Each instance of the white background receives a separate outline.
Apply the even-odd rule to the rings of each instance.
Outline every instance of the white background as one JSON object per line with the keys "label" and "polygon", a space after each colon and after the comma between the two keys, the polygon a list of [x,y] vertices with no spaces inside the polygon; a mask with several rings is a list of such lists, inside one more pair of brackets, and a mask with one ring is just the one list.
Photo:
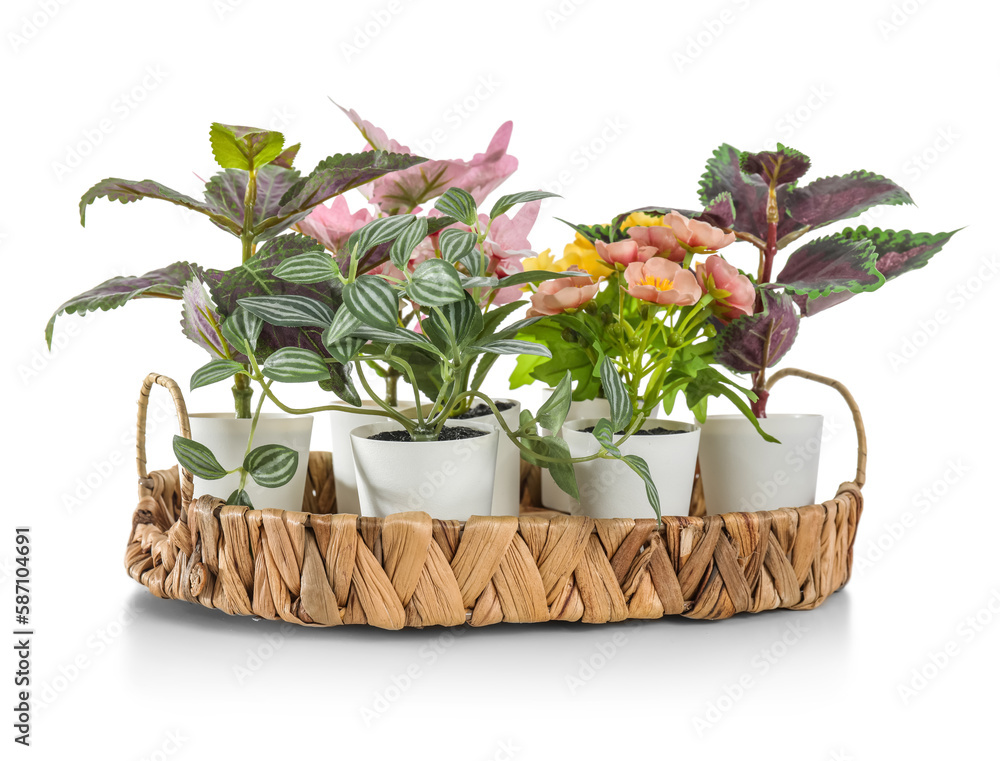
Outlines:
{"label": "white background", "polygon": [[[645,750],[663,757],[847,759],[995,757],[995,696],[1000,606],[995,479],[997,243],[989,237],[995,197],[996,6],[990,3],[847,0],[833,4],[767,0],[680,2],[333,2],[188,0],[152,5],[121,0],[7,0],[0,23],[4,120],[0,239],[4,277],[4,504],[0,550],[1,628],[12,627],[13,525],[32,526],[35,711],[30,755],[47,759],[76,757],[84,742],[108,759],[262,757],[267,753],[466,759],[626,758]],[[154,598],[124,574],[122,559],[135,500],[133,417],[140,380],[152,369],[185,381],[206,357],[180,335],[178,302],[143,301],[113,313],[61,319],[54,353],[45,352],[42,327],[57,303],[115,274],[137,274],[183,258],[224,269],[239,261],[236,241],[199,219],[161,203],[94,204],[83,230],[76,211],[80,193],[102,177],[153,178],[192,194],[215,169],[207,141],[210,121],[276,127],[304,145],[297,164],[306,169],[330,153],[360,150],[359,137],[328,95],[435,158],[471,158],[507,118],[516,122],[510,150],[522,163],[504,191],[546,187],[566,196],[546,206],[531,242],[558,250],[571,238],[555,217],[597,223],[624,209],[651,203],[693,207],[705,159],[723,140],[748,150],[785,142],[813,157],[810,179],[864,168],[893,178],[909,190],[920,207],[891,207],[861,223],[936,232],[967,226],[929,267],[805,322],[787,362],[845,381],[862,405],[871,444],[870,475],[851,585],[813,613],[778,612],[706,624],[674,618],[634,625],[505,625],[461,632],[291,629]],[[840,427],[826,446],[821,477],[824,498],[853,473],[853,442],[844,407],[831,391],[791,379],[777,388],[772,411],[821,411]],[[12,745],[13,660],[4,659],[2,744]],[[169,468],[170,418],[160,413],[150,465]],[[191,395],[193,410],[226,408],[222,387]],[[905,698],[916,668],[932,676]],[[490,391],[503,392],[505,375],[495,372]],[[962,622],[978,613],[979,631]]]}

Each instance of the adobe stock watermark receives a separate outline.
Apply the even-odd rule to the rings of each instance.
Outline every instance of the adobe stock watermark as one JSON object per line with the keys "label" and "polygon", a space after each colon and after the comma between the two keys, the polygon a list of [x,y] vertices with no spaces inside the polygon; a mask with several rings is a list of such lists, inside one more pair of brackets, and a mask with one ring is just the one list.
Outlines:
{"label": "adobe stock watermark", "polygon": [[897,696],[905,706],[926,690],[946,669],[950,668],[967,647],[996,622],[1000,614],[1000,589],[993,589],[985,603],[971,614],[965,617],[956,627],[955,636],[948,639],[942,646],[927,651],[926,656],[922,662],[912,668],[906,676],[896,684]]}
{"label": "adobe stock watermark", "polygon": [[522,750],[522,748],[514,743],[510,738],[497,743],[495,752],[488,758],[494,761],[513,761]]}
{"label": "adobe stock watermark", "polygon": [[213,10],[219,20],[225,20],[225,18],[245,5],[247,0],[212,0],[212,6]]}
{"label": "adobe stock watermark", "polygon": [[959,314],[981,293],[992,284],[1000,270],[1000,253],[994,252],[981,257],[975,270],[962,281],[950,288],[939,301],[933,312],[917,321],[916,326],[904,334],[895,348],[886,353],[886,358],[892,371],[898,372],[919,356],[922,351],[939,337]]}
{"label": "adobe stock watermark", "polygon": [[855,547],[854,556],[854,568],[861,571],[868,571],[884,558],[920,521],[922,517],[928,514],[945,499],[947,495],[973,471],[972,467],[961,458],[948,460],[946,468],[940,476],[924,484],[923,488],[913,496],[910,509],[904,511],[894,520],[884,523],[881,531],[877,537],[869,538],[864,548]]}
{"label": "adobe stock watermark", "polygon": [[572,18],[580,8],[586,4],[588,0],[561,0],[556,4],[546,9],[544,15],[550,29],[554,31]]}
{"label": "adobe stock watermark", "polygon": [[[594,136],[574,148],[569,154],[568,165],[559,171],[553,179],[543,185],[544,190],[562,196],[568,187],[572,186],[619,141],[625,133],[628,126],[620,115],[607,116]],[[553,198],[549,198],[542,201],[543,208]]]}
{"label": "adobe stock watermark", "polygon": [[929,0],[902,0],[902,2],[894,2],[887,13],[878,19],[876,26],[883,40],[887,41],[898,33],[917,13]]}
{"label": "adobe stock watermark", "polygon": [[381,7],[370,11],[365,21],[358,25],[350,35],[340,45],[340,50],[345,62],[351,63],[353,59],[365,52],[405,9],[401,0],[390,0]]}
{"label": "adobe stock watermark", "polygon": [[[565,682],[571,694],[575,694],[590,683],[601,671],[609,665],[629,642],[629,632],[619,630],[607,637],[603,637],[597,642],[588,656],[579,659],[574,670],[566,675]],[[626,628],[633,631],[641,625],[639,621],[629,621]]]}
{"label": "adobe stock watermark", "polygon": [[435,498],[439,491],[453,478],[463,470],[462,466],[467,463],[485,445],[482,440],[489,440],[489,436],[477,436],[473,438],[457,440],[452,450],[454,457],[437,462],[431,469],[424,471],[421,480],[415,485],[410,487],[407,497],[407,508],[415,511],[424,510],[426,505]]}
{"label": "adobe stock watermark", "polygon": [[182,734],[181,730],[174,729],[167,731],[164,737],[156,746],[153,750],[145,753],[140,757],[140,761],[165,761],[179,753],[185,745],[189,742],[189,738]]}
{"label": "adobe stock watermark", "polygon": [[446,631],[430,640],[420,648],[417,654],[418,660],[411,663],[401,672],[391,676],[388,685],[376,692],[369,704],[362,706],[360,712],[366,726],[370,726],[385,715],[427,672],[428,668],[438,662],[455,644],[467,630],[465,627]]}
{"label": "adobe stock watermark", "polygon": [[692,717],[692,725],[699,737],[718,725],[723,719],[759,682],[765,676],[800,642],[804,634],[810,630],[803,624],[797,621],[788,623],[780,637],[767,647],[761,649],[750,661],[750,668],[731,682],[724,684],[716,698],[707,702],[703,712]]}
{"label": "adobe stock watermark", "polygon": [[703,21],[699,29],[686,37],[683,48],[676,50],[672,55],[672,60],[678,73],[682,73],[693,65],[723,36],[727,29],[736,24],[741,15],[751,7],[751,0],[730,0],[729,5]]}
{"label": "adobe stock watermark", "polygon": [[85,639],[83,648],[74,656],[57,667],[57,674],[46,681],[37,685],[32,696],[32,710],[38,712],[50,707],[63,695],[88,671],[98,662],[103,655],[119,641],[125,632],[145,609],[130,600],[118,614],[89,635]]}
{"label": "adobe stock watermark", "polygon": [[110,103],[105,115],[79,132],[66,146],[61,160],[54,160],[51,165],[56,180],[61,182],[81,166],[118,127],[123,123],[167,80],[168,74],[160,64],[147,65],[142,74],[133,85],[121,91]]}
{"label": "adobe stock watermark", "polygon": [[451,137],[482,108],[485,103],[493,98],[502,85],[493,73],[479,76],[474,84],[465,95],[451,102],[442,113],[438,124],[426,137],[412,142],[411,147],[418,154],[424,156],[433,156],[442,145],[446,144]]}
{"label": "adobe stock watermark", "polygon": [[834,93],[831,87],[825,84],[813,84],[809,88],[807,93],[794,105],[783,111],[773,124],[773,135],[760,143],[768,147],[775,146],[780,142],[788,145],[795,137],[834,97]]}
{"label": "adobe stock watermark", "polygon": [[38,0],[32,11],[22,17],[16,27],[8,32],[7,38],[13,52],[17,53],[39,36],[42,30],[47,27],[61,12],[63,8],[69,4],[72,0]]}

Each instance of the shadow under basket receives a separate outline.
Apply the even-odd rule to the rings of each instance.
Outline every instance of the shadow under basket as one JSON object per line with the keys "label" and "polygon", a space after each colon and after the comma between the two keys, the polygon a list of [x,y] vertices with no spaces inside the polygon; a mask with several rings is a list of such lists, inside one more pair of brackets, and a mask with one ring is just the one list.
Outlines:
{"label": "shadow under basket", "polygon": [[799,370],[786,369],[774,375],[769,386],[786,376],[798,376],[839,390],[852,412],[858,435],[857,473],[828,502],[795,508],[705,516],[701,485],[697,478],[689,517],[665,516],[659,528],[653,518],[597,520],[539,509],[539,470],[522,462],[522,509],[520,517],[474,517],[465,522],[436,520],[421,512],[402,513],[382,519],[337,513],[331,454],[311,452],[302,512],[232,506],[213,496],[194,497],[191,473],[175,468],[146,473],[145,423],[148,398],[154,384],[166,388],[174,399],[182,435],[190,438],[186,406],[176,382],[155,373],[145,378],[139,401],[137,448],[139,499],[124,560],[129,575],[159,597],[183,600],[234,615],[254,616],[312,626],[360,624],[384,628],[576,621],[599,623],[677,615],[698,619],[723,619],[742,612],[815,608],[849,581],[865,476],[866,442],[860,412],[849,391],[836,381]]}

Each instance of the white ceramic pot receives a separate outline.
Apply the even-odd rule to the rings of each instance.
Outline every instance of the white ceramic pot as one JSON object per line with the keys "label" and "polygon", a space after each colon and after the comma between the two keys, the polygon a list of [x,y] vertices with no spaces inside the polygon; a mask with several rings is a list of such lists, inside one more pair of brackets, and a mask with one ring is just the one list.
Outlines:
{"label": "white ceramic pot", "polygon": [[709,416],[702,430],[699,456],[707,513],[743,512],[809,505],[815,503],[817,478],[824,417],[820,415],[776,414],[760,420],[761,427],[782,443],[776,444],[765,441],[743,415]]}
{"label": "white ceramic pot", "polygon": [[[579,508],[579,503],[567,494],[555,483],[548,469],[541,469],[541,497],[542,505],[546,508],[563,512],[572,513]],[[610,416],[610,406],[607,399],[599,398],[591,400],[572,401],[566,419],[566,423],[572,421],[584,418],[606,418]],[[554,389],[550,388],[545,390],[546,399],[550,396]],[[540,429],[541,435],[551,435],[549,431],[545,429]]]}
{"label": "white ceramic pot", "polygon": [[[683,432],[664,435],[632,435],[621,447],[622,454],[636,454],[646,461],[658,491],[662,515],[688,515],[697,459],[700,430],[697,426],[681,422],[649,419],[640,427],[645,430],[660,427]],[[599,459],[575,465],[581,505],[573,512],[596,518],[647,518],[656,516],[648,501],[643,480],[622,462]],[[592,418],[573,421],[564,425],[562,434],[574,458],[599,452],[600,446],[592,434],[580,430],[595,425],[599,419]]]}
{"label": "white ceramic pot", "polygon": [[[258,487],[249,476],[244,487],[256,509],[270,508],[298,511],[302,510],[309,456],[313,417],[308,415],[294,416],[281,413],[262,413],[259,418],[255,432],[252,449],[267,444],[279,444],[297,451],[299,456],[298,468],[292,479],[283,486],[275,488]],[[228,470],[239,467],[245,458],[251,423],[251,419],[237,419],[230,413],[190,414],[192,438],[210,449],[223,467]],[[194,477],[194,493],[196,497],[209,494],[225,500],[238,488],[240,477],[237,472],[215,481]]]}
{"label": "white ceramic pot", "polygon": [[[478,417],[458,419],[456,423],[474,422],[483,423],[496,429],[498,433],[497,461],[491,514],[495,516],[518,516],[520,511],[520,451],[502,429],[492,411]],[[517,400],[506,398],[498,398],[493,401],[500,403],[510,403],[514,405],[500,413],[509,429],[516,431],[520,426],[519,420],[521,405]]]}
{"label": "white ceramic pot", "polygon": [[[338,513],[348,513],[360,515],[360,507],[354,458],[351,443],[351,431],[363,425],[387,421],[386,416],[376,416],[359,413],[329,412],[329,422],[332,435],[331,451],[336,490],[336,508]],[[361,405],[368,409],[382,409],[375,401],[365,400]]]}
{"label": "white ceramic pot", "polygon": [[467,520],[471,515],[490,516],[493,498],[498,438],[496,429],[481,422],[463,421],[448,422],[448,426],[459,425],[481,431],[486,435],[452,441],[406,442],[371,440],[369,436],[386,431],[403,429],[398,423],[392,421],[361,426],[352,431],[351,438],[356,467],[361,514],[365,516],[384,517],[398,512],[423,511],[436,519]]}

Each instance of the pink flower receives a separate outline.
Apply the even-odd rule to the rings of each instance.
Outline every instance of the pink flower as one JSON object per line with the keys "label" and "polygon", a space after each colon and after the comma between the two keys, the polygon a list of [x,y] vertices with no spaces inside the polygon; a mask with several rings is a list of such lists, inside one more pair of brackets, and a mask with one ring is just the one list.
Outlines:
{"label": "pink flower", "polygon": [[688,270],[681,268],[677,263],[661,258],[654,258],[644,262],[636,262],[629,264],[625,271],[625,279],[628,285],[628,292],[630,296],[652,303],[662,305],[674,304],[684,306],[692,305],[698,302],[702,293],[695,276]]}
{"label": "pink flower", "polygon": [[[489,259],[487,266],[487,274],[503,277],[523,271],[522,259],[527,256],[536,256],[527,237],[537,219],[540,208],[540,200],[523,205],[513,217],[502,215],[493,221],[483,247]],[[492,302],[498,306],[517,300],[523,293],[521,286],[512,286],[498,291]],[[480,214],[480,224],[483,230],[489,223],[489,216]]]}
{"label": "pink flower", "polygon": [[345,245],[350,235],[373,220],[372,214],[364,208],[352,215],[347,202],[343,196],[337,196],[329,207],[320,204],[307,216],[294,226],[296,230],[320,242],[329,250],[336,253]]}
{"label": "pink flower", "polygon": [[663,256],[671,261],[682,262],[687,252],[679,243],[670,229],[666,227],[652,226],[636,226],[628,229],[627,233],[632,240],[636,241],[640,247],[651,247],[657,250],[657,256]]}
{"label": "pink flower", "polygon": [[[413,212],[422,204],[442,194],[450,187],[459,187],[469,192],[479,204],[518,168],[518,160],[506,153],[513,126],[509,120],[497,130],[485,153],[477,154],[470,160],[431,160],[408,169],[388,174],[360,188],[372,203],[380,207],[383,212],[389,214]],[[408,154],[413,153],[410,148],[390,139],[384,131],[363,119],[353,110],[341,108],[365,137],[368,148]]]}
{"label": "pink flower", "polygon": [[700,248],[706,250],[716,251],[734,242],[736,236],[731,232],[727,233],[720,229],[705,222],[689,219],[678,213],[673,211],[664,216],[663,221],[664,226],[669,227],[672,233],[679,242],[691,248]]}
{"label": "pink flower", "polygon": [[566,277],[545,281],[539,284],[537,292],[530,297],[532,305],[527,312],[527,317],[547,316],[559,314],[568,309],[575,309],[584,305],[595,297],[599,288],[599,283],[587,277],[579,276],[575,277]]}
{"label": "pink flower", "polygon": [[726,323],[743,315],[753,314],[756,296],[753,283],[719,255],[711,255],[705,262],[696,264],[697,278],[705,292],[715,299],[712,308],[713,313]]}
{"label": "pink flower", "polygon": [[650,246],[642,246],[635,240],[629,239],[607,244],[601,241],[595,241],[595,247],[600,257],[611,265],[629,265],[633,263],[646,261],[657,255],[657,249]]}

